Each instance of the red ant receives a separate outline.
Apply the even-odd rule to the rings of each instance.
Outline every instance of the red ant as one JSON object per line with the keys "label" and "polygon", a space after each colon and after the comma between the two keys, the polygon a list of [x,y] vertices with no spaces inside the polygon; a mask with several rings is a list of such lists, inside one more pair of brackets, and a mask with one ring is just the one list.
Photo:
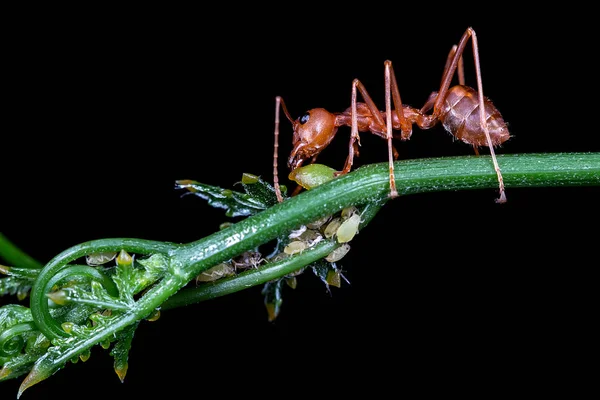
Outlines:
{"label": "red ant", "polygon": [[[475,153],[479,155],[478,147],[485,146],[489,147],[494,167],[498,178],[500,195],[496,202],[501,203],[506,202],[504,183],[495,155],[494,148],[509,139],[510,135],[502,116],[489,99],[483,96],[478,46],[475,31],[469,27],[462,36],[458,44],[453,46],[448,56],[444,70],[439,91],[431,94],[423,107],[418,109],[402,104],[400,94],[391,61],[385,61],[385,94],[386,108],[385,112],[379,111],[363,84],[357,78],[352,81],[351,107],[340,113],[331,113],[322,108],[311,109],[294,121],[291,117],[281,96],[276,96],[274,162],[274,184],[279,202],[283,201],[279,188],[277,169],[279,124],[279,110],[281,105],[286,116],[293,126],[293,147],[288,160],[288,167],[293,170],[299,167],[309,158],[313,164],[322,150],[330,144],[340,126],[352,126],[347,158],[343,169],[337,175],[348,173],[352,167],[354,155],[358,156],[359,132],[370,132],[387,140],[388,148],[390,187],[390,198],[398,197],[395,183],[393,160],[397,159],[398,153],[392,143],[392,138],[407,140],[411,137],[413,123],[421,129],[430,129],[440,121],[445,129],[458,139],[473,146]],[[465,86],[464,71],[462,56],[469,38],[472,43],[478,90]],[[451,80],[458,69],[459,84],[450,88]],[[365,103],[357,102],[357,89],[363,97]],[[396,109],[390,109],[392,100]],[[433,109],[431,115],[426,113]],[[401,130],[395,134],[393,130]]]}

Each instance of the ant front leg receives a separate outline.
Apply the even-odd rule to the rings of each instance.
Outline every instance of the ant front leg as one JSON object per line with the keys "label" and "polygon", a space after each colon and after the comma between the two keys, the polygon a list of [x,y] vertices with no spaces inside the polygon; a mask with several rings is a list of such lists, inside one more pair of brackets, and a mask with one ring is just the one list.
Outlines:
{"label": "ant front leg", "polygon": [[278,177],[278,150],[279,146],[278,142],[279,136],[279,130],[280,122],[279,115],[280,103],[282,102],[282,98],[279,96],[276,97],[275,116],[274,141],[273,166],[273,181],[276,197],[279,203],[283,202],[283,196],[282,198]]}
{"label": "ant front leg", "polygon": [[274,143],[273,164],[273,182],[276,195],[277,199],[279,203],[283,202],[283,199],[278,178],[278,160],[279,138],[280,116],[280,108],[282,108],[288,120],[294,123],[293,119],[291,117],[283,100],[280,96],[276,96],[275,113]]}

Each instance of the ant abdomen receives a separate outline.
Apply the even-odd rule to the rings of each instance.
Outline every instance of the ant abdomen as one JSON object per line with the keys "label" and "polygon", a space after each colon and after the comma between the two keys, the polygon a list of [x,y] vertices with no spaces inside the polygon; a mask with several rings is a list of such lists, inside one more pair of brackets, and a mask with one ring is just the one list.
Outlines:
{"label": "ant abdomen", "polygon": [[[449,89],[448,93],[443,103],[441,112],[439,118],[446,130],[460,140],[475,147],[487,147],[488,143],[486,137],[480,118],[478,92],[467,86],[458,85]],[[500,113],[489,99],[484,96],[484,107],[487,126],[493,146],[498,146],[510,138],[509,132],[505,122]]]}

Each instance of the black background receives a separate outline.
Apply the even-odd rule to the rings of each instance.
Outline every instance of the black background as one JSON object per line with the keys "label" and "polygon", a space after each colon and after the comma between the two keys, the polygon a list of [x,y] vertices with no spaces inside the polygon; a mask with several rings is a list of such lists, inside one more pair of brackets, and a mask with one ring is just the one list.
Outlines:
{"label": "black background", "polygon": [[[348,16],[304,4],[288,11],[232,6],[228,12],[148,9],[81,12],[74,18],[22,19],[9,36],[4,61],[0,194],[2,213],[0,230],[28,253],[43,261],[82,241],[110,237],[135,237],[186,243],[213,233],[226,218],[223,211],[173,189],[175,179],[191,179],[232,189],[244,171],[272,178],[274,98],[281,94],[294,118],[314,106],[340,112],[350,105],[351,79],[361,79],[378,105],[383,108],[383,62],[392,59],[404,103],[420,108],[432,90],[437,90],[448,51],[470,25],[478,33],[484,91],[502,113],[514,137],[496,152],[502,154],[600,150],[593,104],[585,101],[587,56],[579,50],[588,32],[566,27],[560,14],[536,22],[516,12],[493,18],[487,13],[468,19],[460,8],[438,11],[432,4],[413,11],[351,10]],[[350,283],[330,292],[310,272],[300,276],[297,290],[285,290],[282,312],[274,322],[268,322],[259,287],[203,303],[165,312],[157,322],[143,322],[135,335],[125,384],[120,384],[107,351],[95,347],[89,362],[71,365],[24,393],[26,399],[85,394],[123,398],[152,395],[163,386],[174,397],[217,390],[232,396],[283,396],[304,393],[345,395],[366,388],[374,395],[418,389],[424,393],[442,386],[449,392],[472,390],[473,382],[488,384],[486,391],[506,390],[506,385],[532,380],[532,374],[578,352],[587,319],[581,309],[591,295],[581,285],[596,261],[599,188],[507,189],[508,204],[495,205],[496,190],[489,190],[413,195],[392,200],[353,242],[351,252],[340,262]],[[410,141],[397,144],[402,159],[473,154],[471,149],[438,127],[425,132],[416,128]],[[344,163],[349,129],[340,128],[337,138],[318,160],[339,169]],[[360,164],[386,161],[385,141],[363,133]],[[20,379],[0,383],[2,399],[16,395]],[[281,155],[291,150],[291,127],[282,122]],[[467,85],[476,85],[470,46],[465,55]],[[446,18],[435,22],[429,12]]]}

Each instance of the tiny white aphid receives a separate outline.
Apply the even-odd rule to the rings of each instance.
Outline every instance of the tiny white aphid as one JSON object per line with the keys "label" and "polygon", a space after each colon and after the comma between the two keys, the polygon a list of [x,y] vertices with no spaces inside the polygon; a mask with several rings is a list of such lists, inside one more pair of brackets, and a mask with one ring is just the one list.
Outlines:
{"label": "tiny white aphid", "polygon": [[349,206],[351,207],[344,208],[341,212],[341,218],[345,220],[346,219],[357,213],[358,213],[358,208],[354,206]]}
{"label": "tiny white aphid", "polygon": [[328,215],[317,220],[307,224],[307,227],[311,229],[318,229],[332,218],[330,217],[332,216]]}
{"label": "tiny white aphid", "polygon": [[303,251],[307,248],[307,244],[305,242],[301,241],[291,241],[284,249],[284,253],[291,255],[295,254],[300,253]]}
{"label": "tiny white aphid", "polygon": [[316,230],[310,229],[306,229],[301,235],[296,238],[306,243],[308,247],[312,247],[313,246],[321,240],[322,240],[322,236],[320,232]]}
{"label": "tiny white aphid", "polygon": [[112,260],[116,257],[117,253],[115,252],[97,252],[99,253],[94,253],[86,255],[86,261],[87,265],[92,266],[96,266],[105,264]]}
{"label": "tiny white aphid", "polygon": [[233,275],[235,273],[235,269],[232,265],[225,263],[220,263],[215,266],[208,269],[199,274],[196,278],[196,282],[208,282],[217,280],[224,277]]}
{"label": "tiny white aphid", "polygon": [[257,269],[261,263],[267,262],[262,257],[261,253],[257,251],[246,251],[239,256],[231,260],[232,263],[235,269],[245,269],[252,268]]}
{"label": "tiny white aphid", "polygon": [[332,251],[325,259],[330,262],[334,262],[338,261],[344,257],[349,251],[350,249],[350,245],[346,243],[344,243],[344,244]]}
{"label": "tiny white aphid", "polygon": [[302,225],[301,227],[296,230],[293,230],[288,236],[289,239],[292,239],[297,238],[305,232],[307,228],[305,225]]}
{"label": "tiny white aphid", "polygon": [[312,240],[305,241],[307,242],[308,247],[314,247],[315,245],[323,240],[323,236],[319,235]]}
{"label": "tiny white aphid", "polygon": [[331,238],[336,232],[340,226],[341,224],[341,219],[338,217],[332,220],[327,226],[324,231],[324,236],[327,238]]}

